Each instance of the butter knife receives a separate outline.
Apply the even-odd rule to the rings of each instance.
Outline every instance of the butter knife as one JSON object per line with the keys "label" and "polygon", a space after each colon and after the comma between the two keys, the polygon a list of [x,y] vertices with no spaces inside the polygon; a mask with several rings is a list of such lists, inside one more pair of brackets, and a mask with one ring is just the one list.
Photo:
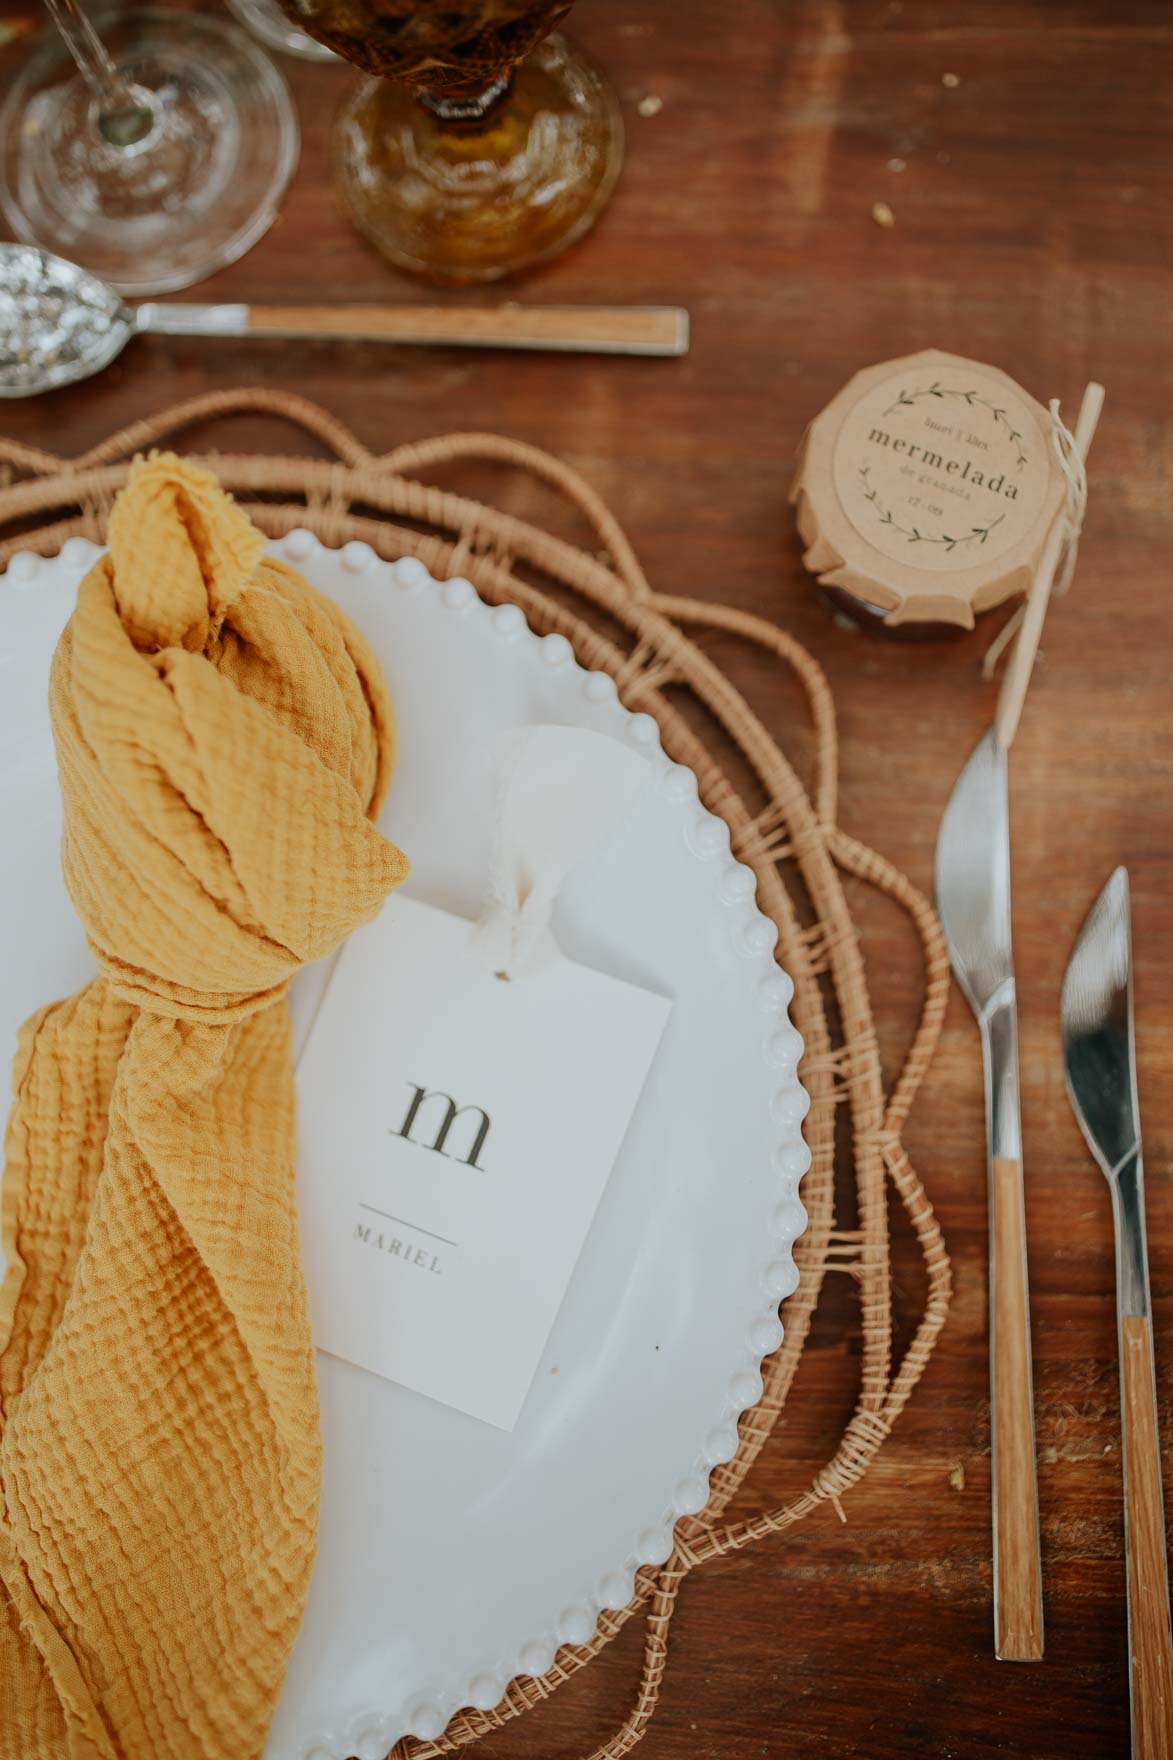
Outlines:
{"label": "butter knife", "polygon": [[935,891],[953,969],[980,1027],[985,1072],[989,1193],[989,1304],[995,1653],[1000,1660],[1041,1660],[1044,1645],[1018,1065],[1016,1000],[1011,935],[1007,754],[991,728],[979,743],[957,781],[944,814],[937,846]]}
{"label": "butter knife", "polygon": [[1062,989],[1061,1026],[1068,1091],[1081,1129],[1110,1186],[1115,1233],[1118,1326],[1124,1473],[1132,1748],[1133,1760],[1169,1760],[1173,1755],[1173,1664],[1144,1208],[1140,1126],[1135,1073],[1129,883],[1125,867],[1116,869],[1090,912],[1071,957]]}

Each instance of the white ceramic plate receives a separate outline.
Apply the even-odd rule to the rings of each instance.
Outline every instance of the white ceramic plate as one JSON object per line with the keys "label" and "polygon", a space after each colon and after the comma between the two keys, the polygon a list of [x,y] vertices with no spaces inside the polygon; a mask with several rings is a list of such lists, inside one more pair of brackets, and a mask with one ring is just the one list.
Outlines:
{"label": "white ceramic plate", "polygon": [[[667,1032],[516,1429],[508,1435],[329,1356],[318,1357],[326,1459],[319,1550],[307,1611],[267,1749],[267,1760],[381,1757],[404,1732],[433,1738],[461,1706],[494,1707],[513,1675],[544,1673],[560,1644],[587,1641],[602,1609],[626,1605],[637,1566],[667,1558],[675,1519],[704,1507],[710,1468],[735,1454],[738,1416],[761,1397],[760,1360],[781,1342],[777,1305],[797,1283],[791,1248],[806,1219],[796,1188],[809,1160],[800,1129],[808,1104],[795,1073],[802,1042],[786,1017],[792,987],[773,962],[776,928],[756,910],[752,872],[732,859],[726,825],[699,807],[694,775],[660,753],[657,724],[620,706],[610,678],[582,670],[562,636],[535,637],[515,607],[488,608],[465,580],[436,584],[419,563],[384,564],[362,543],[331,552],[302,530],[277,547],[357,619],[381,656],[397,706],[401,755],[384,826],[411,856],[413,895],[471,917],[482,909],[492,833],[491,753],[504,730],[536,720],[578,725],[638,743],[655,765],[658,781],[621,837],[567,886],[556,915],[557,938],[571,956],[676,998]],[[58,872],[59,806],[45,695],[51,651],[95,548],[73,539],[55,561],[18,556],[0,582],[0,823],[21,829],[0,846],[0,1058],[9,1056],[17,1024],[40,1003],[78,988],[93,968]],[[325,973],[305,972],[294,991],[295,1031],[303,1036]]]}

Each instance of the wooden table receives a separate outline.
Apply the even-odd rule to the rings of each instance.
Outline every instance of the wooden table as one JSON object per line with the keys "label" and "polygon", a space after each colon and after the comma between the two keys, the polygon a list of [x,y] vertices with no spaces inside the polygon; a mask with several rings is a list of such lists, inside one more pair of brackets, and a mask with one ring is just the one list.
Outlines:
{"label": "wooden table", "polygon": [[[830,1507],[780,1540],[710,1568],[686,1584],[647,1760],[1123,1756],[1128,1738],[1117,1379],[1109,1198],[1073,1124],[1062,1086],[1057,1013],[1061,974],[1083,912],[1116,861],[1131,867],[1158,1359],[1167,1440],[1173,1433],[1173,823],[1173,609],[1173,443],[1168,271],[1173,250],[1173,20],[1160,0],[957,0],[947,7],[924,0],[582,0],[573,25],[618,83],[628,127],[628,163],[614,204],[586,245],[523,286],[531,300],[685,302],[693,311],[693,352],[679,364],[269,345],[142,342],[97,383],[3,413],[6,431],[68,453],[200,389],[260,383],[304,392],[341,416],[376,449],[456,428],[496,430],[550,447],[584,471],[622,518],[658,588],[716,598],[775,617],[815,651],[831,677],[841,719],[843,822],[930,889],[937,820],[952,782],[992,708],[979,677],[982,636],[939,645],[888,644],[836,626],[805,577],[785,490],[803,426],[855,368],[932,343],[1002,365],[1041,398],[1060,394],[1070,420],[1089,376],[1109,391],[1093,458],[1091,507],[1075,590],[1054,610],[1013,760],[1014,874],[1047,1638],[1042,1666],[998,1665],[991,1654],[984,1137],[978,1040],[968,1009],[955,992],[935,1069],[909,1135],[952,1251],[957,1286],[950,1323],[923,1385],[840,1522]],[[196,297],[263,301],[432,297],[394,274],[350,233],[335,207],[328,170],[330,117],[346,74],[286,62],[304,127],[301,166],[271,235]],[[853,1402],[853,1283],[833,1274],[784,1420],[738,1508],[781,1502],[823,1462]],[[622,1719],[635,1681],[639,1622],[546,1708],[483,1745],[485,1760],[585,1753]],[[911,1025],[917,962],[905,927],[855,888],[887,1054],[895,1060]],[[728,644],[720,658],[786,742],[796,707],[769,661]],[[897,1296],[908,1313],[920,1278],[904,1230],[898,1230]],[[251,422],[233,447],[288,444],[275,429]],[[653,118],[636,107],[650,93],[664,101]]]}

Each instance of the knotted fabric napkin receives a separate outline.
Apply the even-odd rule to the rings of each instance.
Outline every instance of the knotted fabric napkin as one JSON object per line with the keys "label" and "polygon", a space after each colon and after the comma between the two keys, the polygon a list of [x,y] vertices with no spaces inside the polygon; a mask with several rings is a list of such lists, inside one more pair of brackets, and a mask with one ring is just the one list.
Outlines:
{"label": "knotted fabric napkin", "polygon": [[281,563],[264,559],[262,537],[207,473],[162,456],[137,464],[109,522],[109,553],[88,573],[52,664],[51,709],[64,805],[63,870],[101,974],[75,997],[45,1008],[21,1029],[6,1146],[2,1234],[9,1267],[0,1295],[0,1747],[4,1760],[251,1760],[260,1753],[304,1605],[315,1545],[320,1476],[318,1405],[295,1214],[294,1103],[285,990],[300,965],[329,953],[406,874],[405,858],[373,826],[393,762],[394,723],[376,659],[345,615]]}

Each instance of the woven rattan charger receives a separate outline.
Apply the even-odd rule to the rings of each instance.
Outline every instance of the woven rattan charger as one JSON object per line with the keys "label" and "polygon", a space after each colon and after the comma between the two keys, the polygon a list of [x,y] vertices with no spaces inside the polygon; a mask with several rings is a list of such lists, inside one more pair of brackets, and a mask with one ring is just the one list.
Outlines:
{"label": "woven rattan charger", "polygon": [[[791,1527],[827,1499],[835,1503],[865,1473],[925,1367],[948,1310],[951,1272],[938,1225],[902,1144],[902,1130],[938,1039],[949,980],[944,948],[932,908],[900,872],[837,825],[837,737],[831,692],[815,660],[779,627],[732,608],[653,592],[620,525],[584,480],[552,456],[510,439],[478,434],[448,436],[374,456],[322,409],[287,394],[241,391],[200,397],[119,433],[73,461],[0,439],[9,481],[0,490],[0,567],[20,548],[54,554],[71,535],[104,541],[106,515],[133,455],[201,422],[244,413],[280,416],[315,438],[330,458],[204,455],[256,523],[273,537],[306,525],[328,546],[363,539],[386,559],[417,555],[439,579],[463,573],[488,602],[517,602],[536,631],[565,634],[583,666],[611,673],[624,703],[656,717],[668,755],[695,770],[703,803],[728,822],[734,853],[757,874],[759,903],[779,927],[778,959],[794,982],[793,1016],[806,1044],[801,1073],[812,1102],[805,1129],[813,1161],[802,1188],[810,1225],[796,1248],[800,1286],[784,1305],[785,1341],[763,1368],[764,1397],[741,1419],[739,1452],[712,1474],[710,1501],[702,1514],[679,1522],[669,1561],[640,1571],[632,1604],[617,1614],[604,1612],[591,1643],[563,1648],[545,1677],[516,1679],[493,1712],[463,1711],[436,1742],[403,1741],[396,1753],[417,1760],[459,1749],[539,1703],[592,1659],[635,1613],[647,1614],[642,1676],[630,1715],[590,1760],[614,1760],[637,1744],[653,1715],[666,1662],[669,1625],[682,1579],[697,1566]],[[790,1390],[827,1270],[848,1270],[859,1284],[861,1382],[856,1409],[832,1456],[798,1498],[747,1520],[727,1524],[722,1515],[773,1431]],[[844,896],[840,871],[876,886],[909,912],[924,948],[925,990],[919,1026],[899,1077],[886,1093],[857,931]],[[805,692],[817,742],[809,795],[774,739],[685,628],[728,632],[758,645],[794,671]],[[593,554],[522,519],[430,484],[420,473],[487,462],[508,466],[564,495],[595,533]],[[894,1366],[887,1182],[898,1194],[924,1259],[928,1292],[911,1344]],[[836,1107],[848,1106],[857,1228],[836,1229],[834,1177]],[[748,800],[709,750],[701,732],[707,717],[710,738],[734,749],[756,794]]]}

